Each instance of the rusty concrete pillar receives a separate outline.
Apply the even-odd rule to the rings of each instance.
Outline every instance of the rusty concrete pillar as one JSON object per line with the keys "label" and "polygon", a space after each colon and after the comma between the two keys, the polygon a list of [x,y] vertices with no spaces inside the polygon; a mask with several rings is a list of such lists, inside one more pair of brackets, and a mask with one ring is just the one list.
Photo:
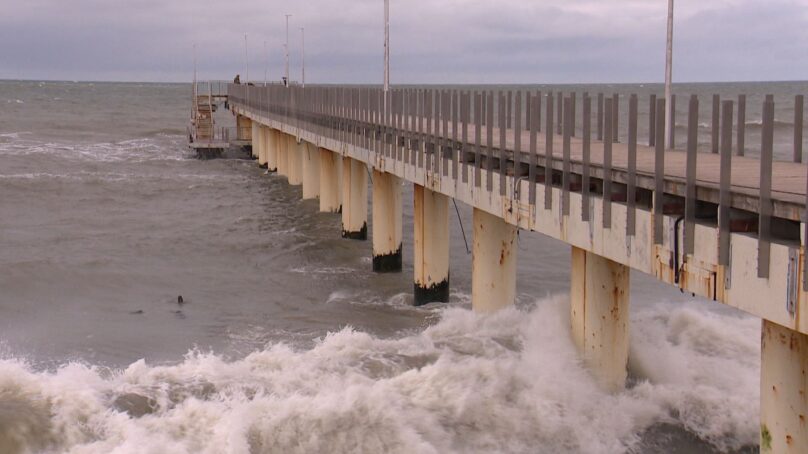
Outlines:
{"label": "rusty concrete pillar", "polygon": [[764,319],[762,319],[760,396],[761,400],[760,453],[808,453],[808,384],[808,336]]}
{"label": "rusty concrete pillar", "polygon": [[402,213],[401,180],[393,174],[378,171],[374,169],[372,180],[372,218],[373,272],[396,272],[402,270]]}
{"label": "rusty concrete pillar", "polygon": [[367,240],[367,216],[368,206],[367,199],[367,166],[362,162],[351,158],[343,157],[342,202],[342,237],[351,239]]}
{"label": "rusty concrete pillar", "polygon": [[416,184],[414,190],[414,305],[421,305],[432,302],[447,302],[449,298],[449,223],[448,209],[449,197],[430,190]]}
{"label": "rusty concrete pillar", "polygon": [[325,212],[336,213],[341,212],[342,208],[342,156],[324,148],[320,148],[320,211]]}
{"label": "rusty concrete pillar", "polygon": [[320,197],[320,155],[318,147],[302,140],[301,144],[303,145],[301,154],[302,164],[303,183],[302,196],[303,199],[315,199]]}
{"label": "rusty concrete pillar", "polygon": [[630,270],[626,266],[576,247],[572,247],[571,261],[570,320],[573,339],[593,373],[604,388],[610,391],[617,391],[624,387],[627,374],[629,339],[629,300]]}

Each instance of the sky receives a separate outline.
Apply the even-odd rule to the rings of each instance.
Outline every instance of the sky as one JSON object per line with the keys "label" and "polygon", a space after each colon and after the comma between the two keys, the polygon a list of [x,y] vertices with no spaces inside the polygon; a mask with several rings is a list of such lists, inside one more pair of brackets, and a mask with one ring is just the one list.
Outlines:
{"label": "sky", "polygon": [[[148,81],[190,82],[196,55],[199,79],[232,79],[235,74],[254,81],[278,80],[284,73],[285,14],[289,14],[289,44],[292,80],[301,79],[301,27],[305,28],[305,80],[310,83],[381,83],[383,71],[383,0],[0,0],[0,79]],[[391,83],[581,83],[660,82],[664,79],[666,0],[390,0]],[[808,78],[808,0],[675,0],[674,81],[804,80]]]}

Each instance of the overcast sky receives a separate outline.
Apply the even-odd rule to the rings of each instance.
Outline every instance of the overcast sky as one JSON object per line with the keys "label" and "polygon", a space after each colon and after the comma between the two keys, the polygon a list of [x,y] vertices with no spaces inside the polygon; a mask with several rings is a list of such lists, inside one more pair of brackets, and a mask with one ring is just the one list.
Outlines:
{"label": "overcast sky", "polygon": [[[190,81],[193,68],[193,46],[196,42],[200,79],[229,79],[245,70],[245,32],[248,46],[250,79],[263,81],[265,66],[272,81],[283,74],[284,13],[292,14],[289,27],[293,79],[300,78],[300,27],[305,27],[306,82],[381,82],[383,49],[383,0],[2,0],[0,7],[0,78],[78,80]],[[650,82],[663,81],[667,0],[391,0],[391,83],[499,83]],[[808,79],[808,0],[676,0],[674,43],[674,81],[799,80]]]}

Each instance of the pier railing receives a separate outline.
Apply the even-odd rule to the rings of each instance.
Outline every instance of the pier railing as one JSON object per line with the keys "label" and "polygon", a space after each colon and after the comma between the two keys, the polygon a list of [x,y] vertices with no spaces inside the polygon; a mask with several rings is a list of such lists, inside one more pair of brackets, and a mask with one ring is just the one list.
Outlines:
{"label": "pier railing", "polygon": [[[617,96],[600,93],[570,93],[515,90],[477,90],[430,88],[395,88],[386,93],[378,86],[252,86],[229,84],[228,101],[274,121],[375,152],[378,157],[400,161],[426,171],[435,178],[448,175],[492,192],[492,179],[500,179],[499,189],[505,196],[506,176],[516,181],[529,181],[529,204],[549,208],[554,201],[547,190],[544,200],[536,200],[536,183],[550,185],[562,189],[561,209],[568,215],[570,192],[580,192],[583,202],[582,221],[589,221],[591,196],[601,196],[603,228],[611,225],[611,203],[625,203],[628,210],[626,232],[630,237],[635,231],[635,209],[640,208],[654,212],[654,243],[663,241],[663,215],[678,216],[684,223],[684,254],[693,254],[695,223],[718,225],[721,265],[729,264],[729,233],[746,232],[759,237],[759,277],[766,277],[770,241],[800,245],[800,222],[805,218],[808,189],[807,166],[801,165],[803,150],[803,95],[793,98],[793,128],[776,126],[774,96],[765,96],[761,102],[759,127],[748,131],[746,96],[722,100],[715,95],[706,100],[694,95],[687,98],[685,113],[675,116],[675,135],[664,145],[665,100],[658,94]],[[481,178],[481,169],[487,170],[485,181]],[[710,105],[709,116],[701,110]]]}

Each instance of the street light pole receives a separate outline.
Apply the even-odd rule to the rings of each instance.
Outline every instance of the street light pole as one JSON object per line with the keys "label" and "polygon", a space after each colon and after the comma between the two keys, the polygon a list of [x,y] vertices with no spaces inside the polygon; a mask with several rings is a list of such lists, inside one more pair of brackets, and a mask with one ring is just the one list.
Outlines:
{"label": "street light pole", "polygon": [[301,81],[302,87],[305,87],[305,42],[304,27],[300,27],[301,35]]}
{"label": "street light pole", "polygon": [[672,136],[674,133],[674,117],[672,97],[672,58],[673,24],[673,0],[668,0],[667,33],[666,56],[665,81],[665,133],[664,137],[665,143],[665,148],[671,148]]}
{"label": "street light pole", "polygon": [[247,33],[244,34],[245,50],[245,83],[249,83],[248,62],[248,50]]}
{"label": "street light pole", "polygon": [[265,64],[264,79],[264,86],[267,86],[267,81],[268,63],[269,57],[267,49],[267,43],[265,39],[263,43],[264,49]]}
{"label": "street light pole", "polygon": [[383,82],[384,100],[384,112],[387,113],[387,108],[389,85],[389,0],[385,0],[384,3],[384,78]]}
{"label": "street light pole", "polygon": [[286,34],[285,57],[285,69],[286,85],[288,88],[290,82],[289,77],[289,18],[292,14],[286,14]]}

